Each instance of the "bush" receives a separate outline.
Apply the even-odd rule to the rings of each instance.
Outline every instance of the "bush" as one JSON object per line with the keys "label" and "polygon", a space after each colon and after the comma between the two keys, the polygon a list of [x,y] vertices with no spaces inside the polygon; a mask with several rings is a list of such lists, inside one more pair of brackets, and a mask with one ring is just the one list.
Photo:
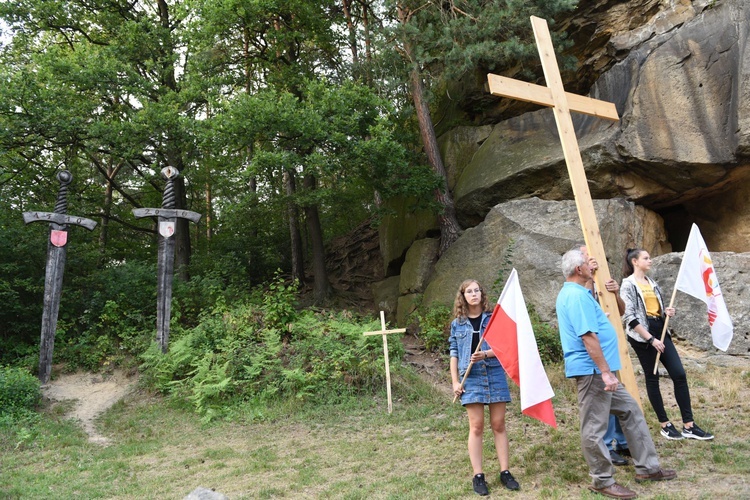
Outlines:
{"label": "bush", "polygon": [[535,336],[538,349],[543,364],[547,365],[563,361],[563,356],[560,338],[558,332],[547,323],[542,321],[532,305],[528,303],[527,307]]}
{"label": "bush", "polygon": [[423,341],[427,350],[434,352],[447,352],[448,346],[448,340],[450,332],[450,325],[452,318],[452,313],[451,308],[443,304],[434,304],[429,307],[425,307],[420,304],[414,312],[410,314],[409,318],[410,322],[415,322],[417,326],[416,336]]}
{"label": "bush", "polygon": [[0,369],[0,415],[11,416],[22,414],[33,410],[41,399],[41,392],[40,383],[38,379],[23,369],[8,367],[4,367]]}
{"label": "bush", "polygon": [[[154,344],[143,356],[142,379],[148,385],[173,396],[191,401],[196,411],[207,421],[222,415],[236,402],[251,400],[259,402],[283,399],[299,401],[314,399],[319,402],[340,400],[364,391],[375,392],[382,390],[385,379],[382,341],[379,336],[363,336],[363,332],[378,329],[379,323],[375,321],[363,322],[350,313],[312,312],[295,313],[296,319],[280,328],[278,324],[293,319],[288,315],[281,321],[279,304],[289,303],[288,288],[275,287],[262,301],[262,305],[242,304],[230,309],[219,308],[204,316],[197,327],[180,333],[164,355]],[[389,357],[400,360],[404,352],[402,344],[394,339],[389,339]]]}

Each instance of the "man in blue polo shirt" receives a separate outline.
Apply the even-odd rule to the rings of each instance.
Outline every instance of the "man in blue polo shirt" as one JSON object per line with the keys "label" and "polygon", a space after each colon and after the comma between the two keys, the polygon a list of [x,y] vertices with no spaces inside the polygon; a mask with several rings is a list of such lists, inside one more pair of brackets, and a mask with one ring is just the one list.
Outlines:
{"label": "man in blue polo shirt", "polygon": [[637,403],[620,383],[613,372],[620,369],[620,363],[616,333],[603,310],[584,285],[593,278],[587,256],[578,249],[572,249],[562,257],[561,269],[566,280],[556,302],[557,317],[564,356],[566,377],[575,379],[577,384],[582,450],[593,480],[591,490],[612,498],[628,499],[637,497],[635,492],[615,482],[613,477],[614,471],[608,450],[603,441],[611,413],[618,417],[630,447],[636,473],[636,482],[666,480],[676,477],[675,471],[661,468],[644,416]]}

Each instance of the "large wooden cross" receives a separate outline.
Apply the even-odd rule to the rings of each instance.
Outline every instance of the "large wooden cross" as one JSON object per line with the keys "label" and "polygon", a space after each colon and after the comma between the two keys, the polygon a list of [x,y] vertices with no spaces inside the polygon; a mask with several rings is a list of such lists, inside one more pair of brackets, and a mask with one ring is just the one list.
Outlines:
{"label": "large wooden cross", "polygon": [[[562,82],[547,22],[543,19],[532,16],[531,21],[540,56],[547,87],[527,83],[492,74],[488,75],[490,91],[493,95],[513,98],[550,107],[553,111],[573,191],[586,245],[591,256],[595,258],[600,266],[594,276],[598,291],[606,290],[604,283],[611,278],[591,197],[570,112],[574,111],[614,121],[619,121],[618,113],[613,103],[598,100],[565,92]],[[617,332],[619,352],[621,361],[620,379],[628,391],[640,405],[641,403],[628,350],[628,345],[622,326],[615,296],[612,293],[600,293],[600,302]]]}
{"label": "large wooden cross", "polygon": [[403,333],[407,330],[403,328],[402,329],[386,330],[386,325],[384,311],[380,311],[381,326],[381,330],[365,332],[362,334],[366,336],[375,335],[382,335],[385,364],[388,407],[388,413],[392,414],[392,407],[391,386],[390,379],[389,358],[387,338],[387,334],[398,333]]}

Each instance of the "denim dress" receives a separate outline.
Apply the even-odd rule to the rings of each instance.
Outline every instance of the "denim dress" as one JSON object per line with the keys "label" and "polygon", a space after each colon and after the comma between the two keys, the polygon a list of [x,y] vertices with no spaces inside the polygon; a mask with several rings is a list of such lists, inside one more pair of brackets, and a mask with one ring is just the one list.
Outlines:
{"label": "denim dress", "polygon": [[[462,405],[477,403],[486,404],[511,401],[506,374],[497,357],[491,357],[474,363],[470,372],[464,383],[464,391],[461,397]],[[464,375],[470,362],[473,328],[470,321],[466,318],[457,318],[452,321],[449,340],[450,350],[450,356],[458,358],[458,364],[459,380],[463,380]],[[488,311],[482,314],[480,333],[484,332],[491,315]],[[482,350],[489,350],[490,346],[482,340]]]}

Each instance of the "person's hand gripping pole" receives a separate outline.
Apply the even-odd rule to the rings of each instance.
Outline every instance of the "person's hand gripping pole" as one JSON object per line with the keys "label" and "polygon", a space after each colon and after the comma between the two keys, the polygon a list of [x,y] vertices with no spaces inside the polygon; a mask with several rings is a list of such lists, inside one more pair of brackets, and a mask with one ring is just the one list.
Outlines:
{"label": "person's hand gripping pole", "polygon": [[[474,362],[475,361],[471,360],[461,381],[459,388],[454,397],[452,403],[455,403],[463,391],[463,387],[466,379],[468,376],[473,366]],[[473,354],[480,352],[484,337],[483,334],[479,341],[476,349]]]}

